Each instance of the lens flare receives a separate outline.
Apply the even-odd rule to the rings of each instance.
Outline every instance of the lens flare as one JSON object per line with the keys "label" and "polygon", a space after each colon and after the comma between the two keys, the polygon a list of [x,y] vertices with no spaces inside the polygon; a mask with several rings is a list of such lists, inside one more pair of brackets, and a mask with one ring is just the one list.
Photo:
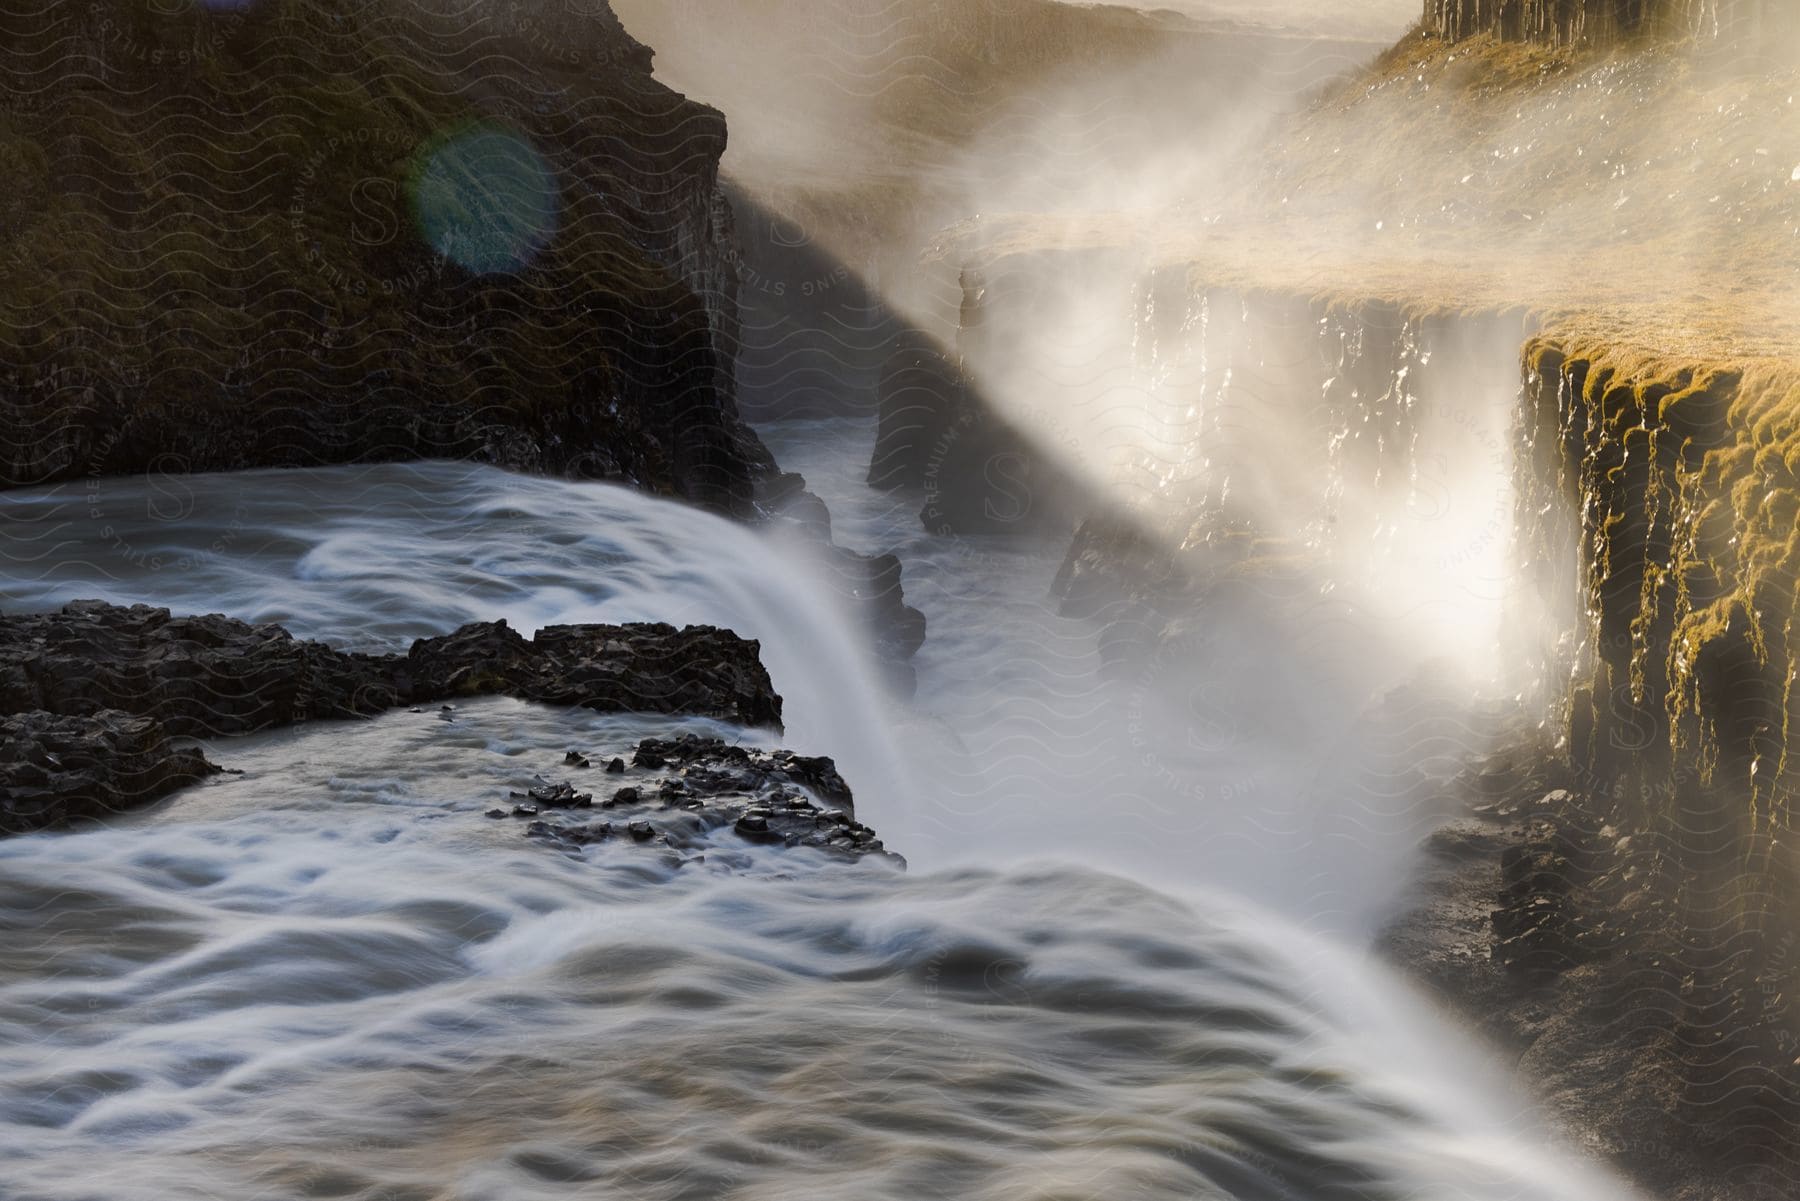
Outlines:
{"label": "lens flare", "polygon": [[411,174],[411,203],[420,235],[442,256],[477,274],[517,271],[530,265],[558,231],[561,209],[560,185],[550,167],[527,139],[502,127],[478,123],[433,140],[421,148]]}

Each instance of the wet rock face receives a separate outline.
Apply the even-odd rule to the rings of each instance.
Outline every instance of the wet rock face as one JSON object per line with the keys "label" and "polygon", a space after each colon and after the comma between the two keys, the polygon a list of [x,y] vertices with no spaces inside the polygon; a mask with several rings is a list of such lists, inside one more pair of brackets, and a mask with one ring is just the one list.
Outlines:
{"label": "wet rock face", "polygon": [[412,703],[500,693],[542,703],[610,711],[652,712],[710,716],[749,726],[780,728],[780,699],[758,657],[759,643],[713,628],[654,625],[546,627],[528,641],[502,621],[468,626],[448,636],[416,642],[402,663],[393,666],[395,682],[407,686]]}
{"label": "wet rock face", "polygon": [[549,627],[528,641],[501,622],[472,625],[442,638],[421,640],[405,655],[364,655],[294,639],[277,625],[254,626],[219,616],[175,617],[164,609],[83,601],[51,614],[0,615],[0,712],[8,744],[18,748],[0,764],[0,827],[10,834],[143,804],[207,773],[198,752],[172,750],[168,738],[236,735],[298,722],[370,716],[396,706],[491,694],[610,712],[650,712],[712,717],[744,725],[780,728],[781,701],[759,660],[759,644],[710,627],[651,625]]}
{"label": "wet rock face", "polygon": [[1123,606],[1153,607],[1165,598],[1179,593],[1188,582],[1170,549],[1173,540],[1160,538],[1140,525],[1117,515],[1102,513],[1084,520],[1078,527],[1050,588],[1064,615],[1091,618]]}
{"label": "wet rock face", "polygon": [[583,792],[570,782],[531,789],[511,812],[497,808],[489,816],[531,819],[525,833],[569,852],[606,843],[642,846],[678,855],[683,864],[726,858],[748,846],[808,848],[851,860],[874,856],[904,867],[904,859],[886,850],[874,831],[856,820],[851,792],[830,758],[802,757],[786,750],[764,751],[691,734],[672,739],[645,738],[636,748],[630,770],[639,781],[612,791]]}
{"label": "wet rock face", "polygon": [[928,626],[924,614],[906,603],[903,588],[903,563],[893,554],[869,555],[831,542],[831,517],[823,501],[807,489],[804,478],[792,472],[769,477],[760,491],[759,504],[767,521],[793,531],[818,561],[824,581],[861,622],[891,682],[902,694],[910,694],[917,681],[910,661],[924,642]]}
{"label": "wet rock face", "polygon": [[673,766],[682,770],[690,788],[703,794],[730,791],[755,791],[771,783],[803,785],[821,799],[851,812],[854,806],[850,789],[829,757],[804,757],[785,750],[762,752],[691,735],[671,740],[647,739],[640,743],[633,760],[634,766],[656,768]]}
{"label": "wet rock face", "polygon": [[[1787,1198],[1795,1166],[1793,1130],[1800,1127],[1800,1064],[1795,1061],[1795,1024],[1785,1001],[1797,983],[1790,932],[1782,926],[1773,944],[1731,926],[1733,905],[1684,864],[1680,846],[1595,821],[1604,804],[1569,777],[1546,793],[1545,781],[1569,776],[1540,753],[1512,752],[1514,768],[1483,775],[1471,814],[1428,840],[1419,895],[1381,937],[1387,953],[1433,986],[1518,1059],[1523,1072],[1554,1113],[1654,1196]],[[1680,913],[1695,892],[1715,898],[1704,924]]]}
{"label": "wet rock face", "polygon": [[340,653],[318,643],[300,642],[276,626],[252,626],[217,616],[173,617],[167,610],[83,600],[52,614],[0,616],[0,712],[15,714],[37,711],[85,718],[111,709],[154,719],[171,735],[197,737],[239,734],[300,721],[346,718],[376,713],[405,700],[377,657]]}
{"label": "wet rock face", "polygon": [[869,555],[833,545],[823,548],[829,583],[863,615],[864,623],[874,637],[877,656],[894,666],[905,666],[925,641],[927,622],[922,612],[905,603],[902,585],[903,564],[894,554]]}
{"label": "wet rock face", "polygon": [[174,747],[162,723],[111,709],[84,716],[66,716],[37,711],[0,717],[0,835],[19,834],[80,819],[96,819],[149,801],[219,771],[198,750]]}

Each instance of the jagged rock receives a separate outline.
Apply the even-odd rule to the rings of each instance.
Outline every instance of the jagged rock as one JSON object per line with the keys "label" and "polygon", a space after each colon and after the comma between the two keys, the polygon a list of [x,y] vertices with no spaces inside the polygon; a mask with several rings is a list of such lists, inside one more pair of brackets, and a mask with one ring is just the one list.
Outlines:
{"label": "jagged rock", "polygon": [[0,615],[0,713],[44,712],[87,717],[108,709],[155,718],[171,736],[234,735],[301,721],[349,718],[374,714],[412,700],[437,699],[400,688],[381,657],[338,652],[319,643],[297,641],[276,625],[254,626],[219,616],[173,617],[168,610],[139,605],[127,608],[96,601],[75,601],[53,614]]}
{"label": "jagged rock", "polygon": [[[733,403],[738,286],[731,211],[717,178],[727,132],[722,114],[666,88],[606,2],[528,7],[488,20],[442,25],[428,9],[390,8],[338,0],[277,4],[106,7],[75,21],[54,7],[13,11],[0,50],[0,83],[37,102],[10,110],[0,137],[0,160],[14,165],[0,210],[0,257],[9,263],[0,330],[52,324],[64,337],[6,339],[0,407],[10,433],[0,452],[0,485],[155,472],[423,458],[469,458],[575,478],[610,478],[748,517],[756,479],[774,463]],[[496,151],[518,157],[528,185],[541,170],[544,234],[521,225],[462,179]],[[184,161],[180,205],[163,203],[162,164],[198,140],[213,152]],[[382,103],[376,80],[415,83],[405,104]],[[150,310],[164,319],[146,326],[131,315]]]}
{"label": "jagged rock", "polygon": [[576,848],[604,842],[614,834],[614,828],[609,821],[579,826],[563,826],[540,821],[531,823],[526,832],[528,837],[543,839],[568,848]]}
{"label": "jagged rock", "polygon": [[165,728],[154,719],[105,709],[81,716],[40,712],[14,713],[0,719],[0,834],[19,834],[79,820],[104,818],[141,805],[219,771],[199,750],[173,746]]}
{"label": "jagged rock", "polygon": [[[0,716],[20,719],[8,725],[21,747],[0,777],[0,810],[10,814],[6,832],[53,825],[68,819],[146,802],[205,774],[198,756],[165,749],[166,738],[232,736],[303,721],[353,718],[445,698],[493,694],[603,711],[687,714],[779,729],[781,702],[758,658],[759,644],[713,628],[652,625],[551,627],[528,641],[501,622],[473,625],[443,638],[420,640],[406,656],[349,653],[293,638],[277,625],[254,626],[220,616],[174,617],[165,609],[79,600],[52,614],[0,615]],[[57,753],[60,746],[100,753],[110,746],[120,763],[64,780],[26,752]],[[556,789],[531,795],[538,804],[558,804],[569,798]]]}
{"label": "jagged rock", "polygon": [[1188,583],[1167,543],[1133,520],[1106,512],[1083,520],[1075,531],[1064,559],[1052,583],[1052,594],[1065,616],[1091,618],[1122,602],[1153,606]]}
{"label": "jagged rock", "polygon": [[811,790],[822,799],[840,804],[847,811],[854,809],[850,789],[830,757],[806,757],[786,750],[762,751],[725,743],[722,739],[685,734],[673,739],[647,738],[640,743],[634,760],[641,766],[681,768],[682,779],[689,789],[700,792],[755,791],[773,782],[798,784]]}
{"label": "jagged rock", "polygon": [[579,793],[570,783],[566,782],[552,786],[533,788],[527,794],[533,803],[543,809],[562,809],[587,808],[592,806],[593,800],[591,794]]}
{"label": "jagged rock", "polygon": [[691,733],[670,739],[646,738],[637,745],[633,760],[640,769],[667,773],[652,789],[622,788],[600,806],[612,812],[611,821],[595,826],[532,822],[527,833],[573,851],[602,840],[622,826],[635,844],[656,843],[684,851],[702,847],[722,833],[756,845],[811,848],[852,859],[875,855],[904,867],[904,859],[887,851],[873,830],[856,821],[850,789],[830,758],[799,756],[790,751],[751,749]]}
{"label": "jagged rock", "polygon": [[416,694],[469,696],[500,693],[538,702],[608,711],[637,711],[712,716],[750,726],[779,726],[781,705],[758,658],[759,644],[710,627],[677,628],[665,625],[546,627],[530,642],[501,622],[470,625],[444,638],[420,640],[407,655],[403,671]]}
{"label": "jagged rock", "polygon": [[851,600],[874,637],[877,656],[891,664],[900,665],[911,659],[925,641],[927,624],[924,614],[905,603],[902,582],[903,566],[894,554],[867,555],[831,544],[823,548],[828,580],[840,594]]}
{"label": "jagged rock", "polygon": [[911,692],[915,679],[909,662],[926,637],[926,619],[920,611],[906,604],[902,585],[903,565],[893,554],[868,555],[831,542],[830,515],[822,500],[806,489],[804,477],[788,472],[765,484],[761,503],[770,521],[797,532],[802,542],[818,558],[825,581],[860,621],[873,640],[875,651],[902,692]]}
{"label": "jagged rock", "polygon": [[405,656],[339,652],[321,643],[298,641],[277,625],[256,626],[220,616],[174,617],[165,609],[77,600],[54,614],[0,615],[0,714],[37,710],[78,716],[113,708],[156,718],[174,735],[226,736],[302,721],[366,716],[405,704],[492,694],[599,710],[693,714],[757,726],[779,726],[780,702],[758,658],[759,644],[710,627],[651,625],[549,627],[528,641],[501,622],[471,625],[445,637],[418,641]]}

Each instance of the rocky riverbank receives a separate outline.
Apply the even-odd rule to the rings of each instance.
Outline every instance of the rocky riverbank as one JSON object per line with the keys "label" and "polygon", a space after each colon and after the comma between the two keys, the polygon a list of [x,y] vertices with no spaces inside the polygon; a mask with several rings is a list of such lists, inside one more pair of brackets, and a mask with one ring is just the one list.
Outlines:
{"label": "rocky riverbank", "polygon": [[759,644],[713,628],[651,625],[549,627],[529,641],[502,622],[472,625],[445,637],[420,640],[405,655],[362,655],[294,639],[281,627],[252,625],[218,616],[177,617],[162,609],[79,601],[51,614],[0,616],[0,833],[17,833],[100,817],[145,804],[218,770],[179,739],[225,737],[303,722],[352,719],[407,705],[422,706],[489,694],[609,712],[643,712],[712,717],[748,726],[780,729],[781,701],[758,657]]}
{"label": "rocky riverbank", "polygon": [[1759,947],[1682,921],[1670,889],[1683,869],[1668,847],[1594,820],[1595,798],[1582,795],[1580,780],[1540,750],[1501,757],[1468,774],[1469,811],[1427,839],[1414,888],[1380,938],[1381,951],[1502,1050],[1569,1140],[1633,1178],[1651,1196],[1679,1201],[1785,1201],[1798,1174],[1794,1148],[1800,1135],[1800,1083],[1792,1025],[1782,1012],[1782,991],[1795,983],[1784,947],[1779,981],[1746,990],[1741,962]]}

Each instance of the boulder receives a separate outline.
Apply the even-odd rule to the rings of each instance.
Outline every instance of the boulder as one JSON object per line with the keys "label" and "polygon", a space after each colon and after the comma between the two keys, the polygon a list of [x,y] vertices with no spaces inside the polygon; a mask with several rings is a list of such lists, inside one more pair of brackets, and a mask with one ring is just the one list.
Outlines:
{"label": "boulder", "polygon": [[148,802],[219,771],[199,750],[176,746],[160,722],[114,710],[102,710],[82,717],[37,711],[0,717],[0,835],[25,833],[53,825],[108,817]]}

